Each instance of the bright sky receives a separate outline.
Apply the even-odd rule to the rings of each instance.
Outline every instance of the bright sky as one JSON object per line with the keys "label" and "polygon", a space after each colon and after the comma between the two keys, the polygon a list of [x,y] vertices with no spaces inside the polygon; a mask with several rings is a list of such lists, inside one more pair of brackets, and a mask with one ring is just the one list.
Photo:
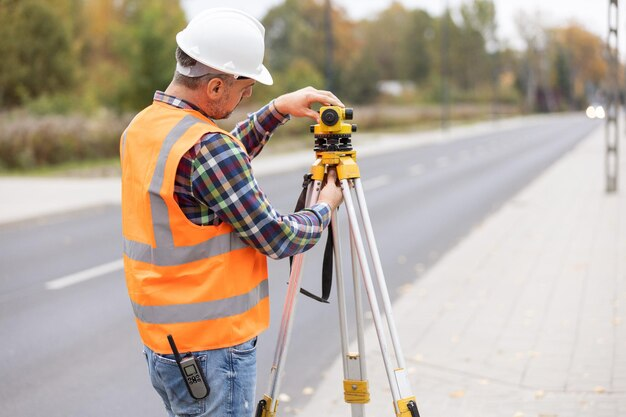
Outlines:
{"label": "bright sky", "polygon": [[[500,36],[507,39],[514,45],[518,45],[518,39],[515,23],[515,17],[520,10],[532,15],[538,12],[544,25],[557,26],[574,20],[581,24],[587,29],[606,40],[608,32],[608,10],[609,0],[494,0],[496,7]],[[246,11],[260,19],[270,7],[282,3],[282,0],[180,0],[188,15],[192,15],[205,8],[214,7],[233,7]],[[333,4],[344,8],[349,15],[355,19],[371,17],[391,4],[393,0],[332,0]],[[408,8],[418,8],[427,10],[431,15],[440,15],[447,5],[456,10],[465,0],[398,0]],[[622,1],[622,10],[620,10],[620,47],[624,48],[626,36],[626,9]]]}

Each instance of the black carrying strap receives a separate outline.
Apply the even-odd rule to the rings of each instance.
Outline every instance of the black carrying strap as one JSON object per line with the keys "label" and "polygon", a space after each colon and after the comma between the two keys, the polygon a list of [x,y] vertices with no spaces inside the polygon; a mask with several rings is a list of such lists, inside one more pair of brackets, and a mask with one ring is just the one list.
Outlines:
{"label": "black carrying strap", "polygon": [[[312,293],[303,288],[299,289],[301,293],[317,301],[324,303],[328,303],[328,300],[332,286],[333,255],[334,247],[332,228],[332,222],[328,228],[328,234],[324,251],[324,256],[322,268],[322,295],[319,296]],[[309,184],[310,184],[312,175],[310,173],[304,175],[302,187],[303,188],[297,202],[294,211],[297,212],[305,208],[306,196]],[[293,261],[293,257],[290,257],[290,273]]]}

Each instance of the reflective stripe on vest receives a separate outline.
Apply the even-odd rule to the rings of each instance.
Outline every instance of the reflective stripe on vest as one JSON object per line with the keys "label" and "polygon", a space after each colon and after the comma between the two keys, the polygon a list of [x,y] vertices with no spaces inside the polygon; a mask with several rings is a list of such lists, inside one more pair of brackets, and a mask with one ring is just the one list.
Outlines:
{"label": "reflective stripe on vest", "polygon": [[150,245],[124,238],[124,253],[129,259],[161,266],[173,266],[196,261],[223,254],[235,249],[239,249],[247,247],[245,243],[231,233],[220,235],[197,245],[176,247],[158,247],[154,248]]}
{"label": "reflective stripe on vest", "polygon": [[225,299],[182,305],[156,306],[142,306],[133,302],[133,309],[137,318],[143,322],[155,324],[168,324],[186,322],[194,322],[222,318],[239,314],[244,313],[258,304],[260,300],[269,295],[268,284],[267,280],[263,280],[256,288],[245,294]]}
{"label": "reflective stripe on vest", "polygon": [[203,121],[189,115],[183,118],[168,134],[160,150],[154,174],[149,187],[155,242],[157,247],[174,247],[172,233],[169,223],[169,216],[166,204],[160,195],[160,191],[163,184],[167,159],[169,154],[177,140],[181,138],[188,129],[198,122],[203,123]]}

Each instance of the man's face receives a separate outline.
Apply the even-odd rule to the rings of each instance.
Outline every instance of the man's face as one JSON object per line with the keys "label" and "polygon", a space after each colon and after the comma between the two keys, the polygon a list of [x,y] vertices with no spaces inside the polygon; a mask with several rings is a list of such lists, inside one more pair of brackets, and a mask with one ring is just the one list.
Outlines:
{"label": "man's face", "polygon": [[230,83],[225,83],[222,98],[211,106],[211,112],[208,114],[215,119],[223,119],[228,118],[235,108],[239,105],[243,98],[251,97],[252,93],[252,89],[255,81],[251,79],[236,79]]}

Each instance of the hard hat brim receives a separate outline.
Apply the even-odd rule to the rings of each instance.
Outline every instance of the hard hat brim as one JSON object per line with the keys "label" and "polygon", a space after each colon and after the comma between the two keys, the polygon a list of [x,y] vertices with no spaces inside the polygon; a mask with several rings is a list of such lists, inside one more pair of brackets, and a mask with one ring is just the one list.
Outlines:
{"label": "hard hat brim", "polygon": [[261,73],[257,76],[252,76],[248,77],[251,78],[263,84],[268,85],[273,85],[273,78],[270,73],[264,65],[262,65],[262,69]]}

